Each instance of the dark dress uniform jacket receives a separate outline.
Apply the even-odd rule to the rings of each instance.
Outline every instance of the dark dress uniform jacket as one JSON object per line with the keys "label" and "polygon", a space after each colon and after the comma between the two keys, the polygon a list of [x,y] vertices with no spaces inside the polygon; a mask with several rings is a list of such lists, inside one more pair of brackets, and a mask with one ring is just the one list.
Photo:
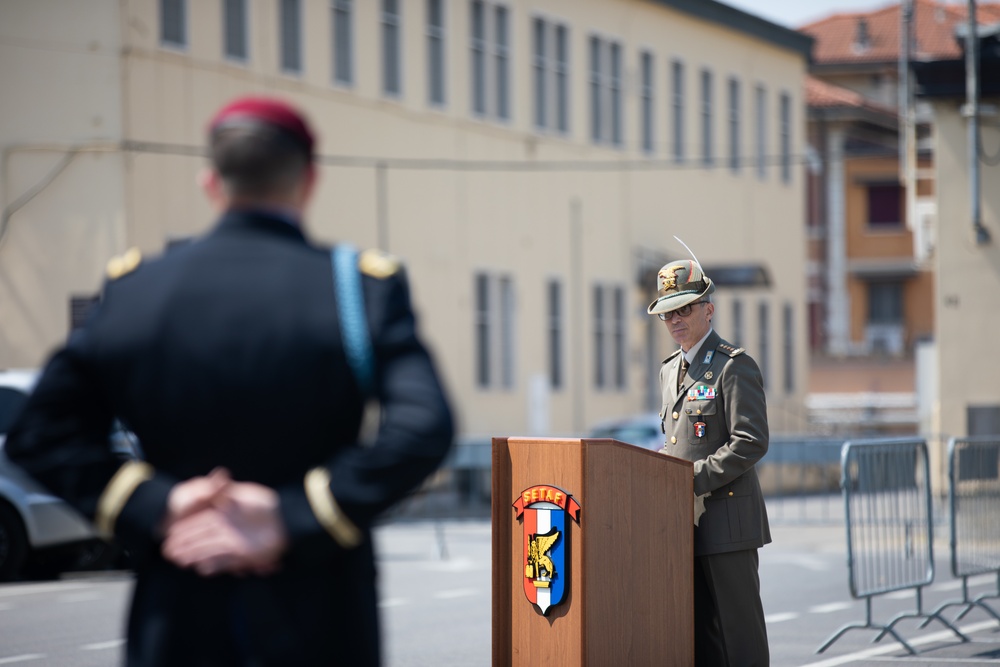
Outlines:
{"label": "dark dress uniform jacket", "polygon": [[694,531],[695,555],[715,554],[760,547],[771,541],[763,496],[754,465],[766,454],[768,443],[766,404],[761,375],[757,365],[743,350],[727,343],[713,330],[702,345],[690,366],[679,391],[676,383],[681,356],[679,351],[664,361],[660,370],[663,404],[661,414],[667,439],[663,452],[694,463],[694,494],[699,495],[710,494],[705,499],[705,512]]}
{"label": "dark dress uniform jacket", "polygon": [[[388,258],[361,279],[375,361],[375,392],[382,405],[380,430],[372,446],[358,446],[364,400],[342,349],[329,249],[312,246],[296,226],[263,212],[229,211],[207,237],[176,248],[109,283],[90,323],[53,356],[5,446],[10,457],[88,516],[93,516],[101,493],[121,463],[109,451],[108,436],[116,415],[136,433],[155,477],[139,485],[118,515],[114,531],[136,558],[137,578],[128,629],[128,665],[369,665],[379,661],[374,562],[369,530],[373,518],[421,482],[442,461],[452,440],[452,417],[428,352],[418,339],[405,276]],[[157,525],[164,514],[168,492],[175,482],[206,474],[219,465],[228,468],[237,481],[255,481],[277,489],[291,544],[279,572],[269,577],[202,577],[173,567],[160,557]],[[319,465],[328,468],[334,500],[365,537],[357,548],[342,548],[317,521],[303,488],[304,473]]]}

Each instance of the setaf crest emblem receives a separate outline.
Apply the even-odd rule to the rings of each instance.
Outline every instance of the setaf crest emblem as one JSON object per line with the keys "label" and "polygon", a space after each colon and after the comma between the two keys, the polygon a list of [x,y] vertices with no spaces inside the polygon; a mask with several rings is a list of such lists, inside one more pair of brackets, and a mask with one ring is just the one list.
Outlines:
{"label": "setaf crest emblem", "polygon": [[538,485],[526,489],[513,503],[517,518],[523,518],[522,542],[523,546],[523,588],[528,601],[535,605],[544,616],[550,608],[562,602],[566,596],[568,584],[569,548],[567,515],[579,525],[581,507],[575,499],[558,487],[547,485]]}

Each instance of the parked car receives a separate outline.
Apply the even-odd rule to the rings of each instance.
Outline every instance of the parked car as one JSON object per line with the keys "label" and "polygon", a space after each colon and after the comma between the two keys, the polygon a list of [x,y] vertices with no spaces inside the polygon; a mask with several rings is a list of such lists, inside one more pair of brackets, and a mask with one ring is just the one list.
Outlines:
{"label": "parked car", "polygon": [[659,415],[655,413],[648,413],[605,421],[595,425],[590,431],[587,437],[596,438],[610,438],[638,446],[650,450],[657,451],[663,448],[665,439]]}
{"label": "parked car", "polygon": [[[90,523],[71,506],[49,493],[19,468],[10,462],[3,450],[3,442],[16,416],[26,401],[38,377],[37,371],[29,370],[0,370],[0,581],[15,579],[24,574],[31,576],[51,576],[65,570],[98,568],[120,563],[122,556],[120,549],[98,537]],[[124,456],[136,456],[132,434],[117,426],[113,435],[114,448]]]}

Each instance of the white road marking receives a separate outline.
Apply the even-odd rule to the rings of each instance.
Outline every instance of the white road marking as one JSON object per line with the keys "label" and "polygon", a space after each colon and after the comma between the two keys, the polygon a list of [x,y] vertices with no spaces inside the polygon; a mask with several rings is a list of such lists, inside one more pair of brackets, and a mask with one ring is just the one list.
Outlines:
{"label": "white road marking", "polygon": [[815,606],[808,609],[809,613],[815,613],[820,614],[836,612],[851,608],[852,604],[848,602],[836,602]]}
{"label": "white road marking", "polygon": [[102,650],[118,648],[125,644],[125,639],[118,639],[109,641],[85,645],[81,647],[81,650]]}
{"label": "white road marking", "polygon": [[65,603],[71,603],[84,602],[102,599],[101,593],[97,591],[86,591],[62,596],[58,597],[58,602]]}
{"label": "white road marking", "polygon": [[[996,582],[996,578],[992,575],[979,575],[981,576],[969,577],[968,584],[970,588],[986,585],[991,585]],[[933,585],[930,590],[939,591],[960,590],[963,582],[959,579],[954,580]]]}
{"label": "white road marking", "polygon": [[20,662],[42,659],[47,656],[44,654],[26,654],[18,656],[14,656],[6,658],[0,658],[0,664],[12,664]]}
{"label": "white road marking", "polygon": [[910,599],[915,597],[915,589],[907,589],[886,594],[882,597],[885,599],[891,599],[895,600],[906,599]]}
{"label": "white road marking", "polygon": [[476,571],[483,568],[483,564],[472,559],[464,558],[454,558],[450,559],[430,562],[421,565],[421,569],[428,571],[441,572],[461,572]]}
{"label": "white road marking", "polygon": [[0,587],[0,598],[7,597],[20,596],[57,591],[62,592],[72,590],[79,590],[92,588],[94,584],[86,583],[75,584],[57,583],[16,585]]}
{"label": "white road marking", "polygon": [[475,589],[456,589],[454,590],[439,591],[434,594],[434,598],[439,599],[454,599],[464,597],[468,597],[477,595],[479,591]]}
{"label": "white road marking", "polygon": [[768,557],[767,561],[761,563],[762,566],[781,565],[791,565],[815,572],[824,572],[832,570],[830,564],[824,560],[813,556],[798,554],[777,554]]}
{"label": "white road marking", "polygon": [[770,624],[774,624],[795,619],[801,616],[796,612],[786,612],[784,613],[778,613],[765,616],[765,623]]}
{"label": "white road marking", "polygon": [[[901,644],[894,642],[884,646],[857,652],[801,666],[802,667],[834,667],[858,661],[865,658],[891,653],[905,649]],[[931,643],[955,638],[954,633],[948,630],[938,632],[907,641],[913,647],[920,646]],[[997,627],[997,621],[991,620],[958,628],[962,633],[969,634],[983,630]]]}
{"label": "white road marking", "polygon": [[391,598],[380,601],[377,605],[381,608],[386,608],[402,606],[409,604],[409,600],[401,598]]}

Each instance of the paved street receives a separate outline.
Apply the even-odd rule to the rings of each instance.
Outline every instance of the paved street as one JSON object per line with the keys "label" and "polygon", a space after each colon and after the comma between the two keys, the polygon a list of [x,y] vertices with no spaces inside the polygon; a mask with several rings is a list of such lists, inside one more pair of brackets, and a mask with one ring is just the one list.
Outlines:
{"label": "paved street", "polygon": [[[774,667],[874,666],[889,663],[910,666],[997,664],[1000,654],[1000,625],[978,609],[957,623],[974,640],[964,644],[936,621],[923,630],[912,619],[897,623],[897,630],[921,652],[913,658],[889,639],[873,645],[875,630],[851,630],[820,656],[814,651],[843,624],[865,621],[865,604],[849,598],[843,525],[831,522],[820,525],[786,520],[773,526],[775,543],[761,551],[761,577]],[[386,634],[386,666],[392,667],[489,665],[491,653],[491,552],[489,523],[481,519],[399,522],[379,528],[376,535],[381,564],[381,603]],[[0,665],[39,664],[72,667],[115,665],[120,657],[124,606],[131,583],[127,574],[69,576],[61,581],[0,585]],[[936,583],[924,590],[925,611],[961,595],[958,583],[948,576],[946,541],[939,540],[935,547],[938,563]],[[874,605],[873,620],[879,623],[916,607],[912,592],[881,596]],[[971,595],[996,592],[996,578],[980,577],[972,580]],[[945,615],[952,620],[959,609],[953,607]],[[992,607],[1000,610],[1000,599]]]}

